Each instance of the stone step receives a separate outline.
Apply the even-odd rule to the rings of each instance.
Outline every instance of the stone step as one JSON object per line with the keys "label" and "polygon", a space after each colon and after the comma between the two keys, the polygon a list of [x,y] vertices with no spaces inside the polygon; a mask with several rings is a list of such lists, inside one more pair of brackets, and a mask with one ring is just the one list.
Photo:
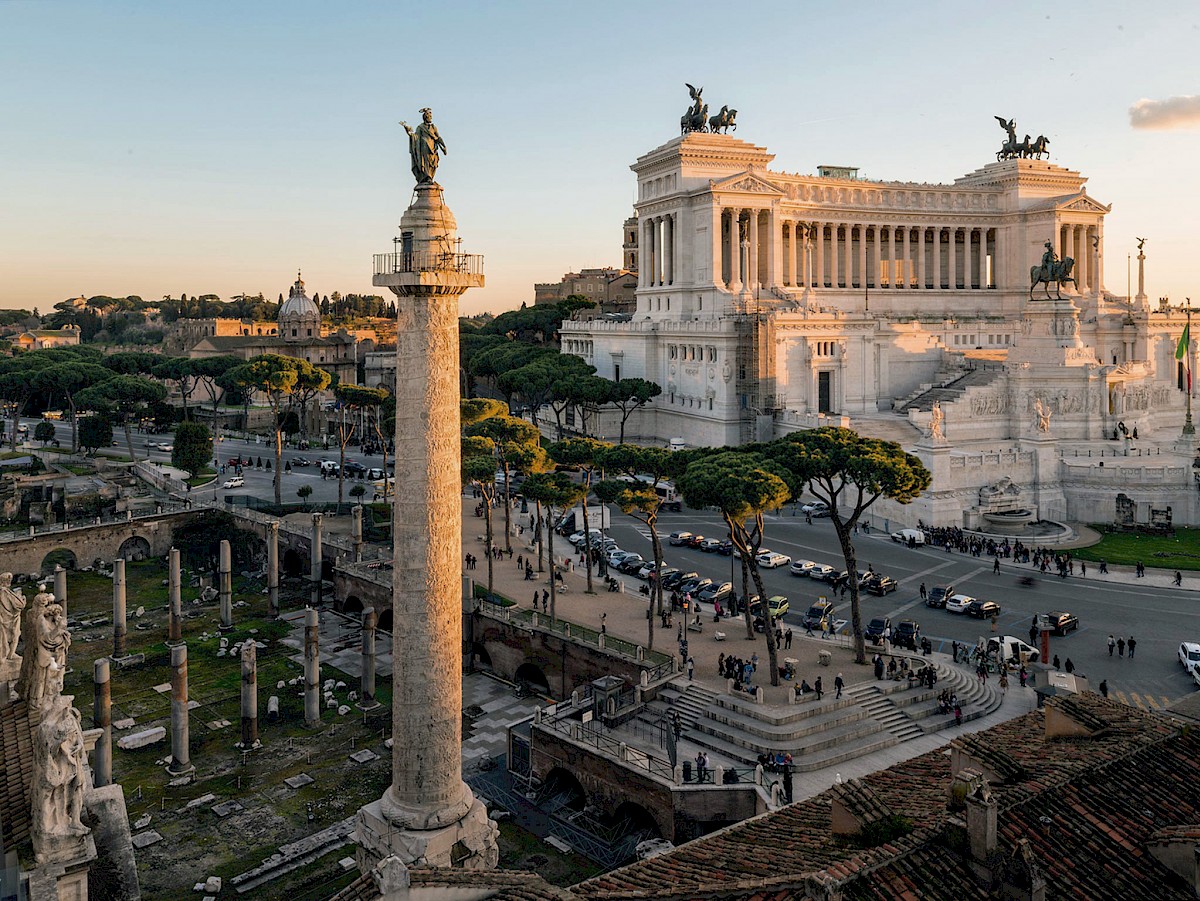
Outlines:
{"label": "stone step", "polygon": [[719,696],[714,703],[716,707],[747,718],[779,727],[792,723],[797,723],[809,718],[822,715],[830,709],[847,708],[855,705],[858,701],[844,692],[842,699],[836,699],[832,690],[825,690],[821,701],[816,701],[815,694],[807,695],[799,703],[782,707],[765,707],[750,700],[726,695]]}
{"label": "stone step", "polygon": [[810,772],[863,756],[872,752],[894,746],[900,742],[895,736],[887,732],[879,732],[860,740],[844,743],[817,753],[807,754],[801,758],[793,754],[794,767],[797,772]]}
{"label": "stone step", "polygon": [[873,719],[867,718],[847,723],[841,723],[796,740],[778,740],[760,739],[756,741],[754,737],[720,732],[710,729],[706,723],[700,723],[690,737],[698,741],[698,733],[708,733],[730,744],[753,750],[755,756],[762,751],[788,751],[797,756],[814,753],[833,746],[857,740],[883,731],[881,725]]}
{"label": "stone step", "polygon": [[711,708],[704,720],[698,722],[699,726],[713,732],[732,731],[745,733],[763,740],[777,742],[798,741],[806,737],[844,723],[860,721],[868,718],[868,711],[860,705],[850,705],[818,703],[813,702],[814,714],[797,723],[778,725],[720,707]]}

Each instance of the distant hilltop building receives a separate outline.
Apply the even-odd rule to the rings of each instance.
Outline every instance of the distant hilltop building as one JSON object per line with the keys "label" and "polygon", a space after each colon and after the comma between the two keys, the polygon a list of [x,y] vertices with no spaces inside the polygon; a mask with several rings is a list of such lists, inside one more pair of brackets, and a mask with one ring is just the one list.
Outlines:
{"label": "distant hilltop building", "polygon": [[603,268],[595,268],[565,273],[560,283],[535,283],[535,305],[546,305],[558,303],[573,295],[582,296],[596,303],[603,312],[619,313],[632,312],[636,304],[637,273],[623,269]]}
{"label": "distant hilltop building", "polygon": [[72,323],[56,330],[37,329],[23,332],[12,339],[13,347],[22,350],[36,350],[69,346],[75,346],[80,344],[80,328]]}
{"label": "distant hilltop building", "polygon": [[357,384],[357,365],[360,357],[375,349],[374,331],[369,329],[369,337],[362,337],[344,329],[328,332],[322,327],[320,308],[305,293],[303,280],[298,275],[279,311],[277,324],[230,319],[184,320],[177,322],[178,334],[186,335],[199,328],[201,335],[185,352],[192,359],[230,354],[247,360],[263,354],[275,354],[302,359],[335,375],[340,383]]}

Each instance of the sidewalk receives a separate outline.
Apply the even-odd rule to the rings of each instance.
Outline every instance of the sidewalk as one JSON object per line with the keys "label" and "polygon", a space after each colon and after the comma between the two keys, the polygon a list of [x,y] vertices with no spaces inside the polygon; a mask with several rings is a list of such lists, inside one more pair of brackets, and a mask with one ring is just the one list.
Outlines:
{"label": "sidewalk", "polygon": [[[868,663],[857,667],[845,638],[806,638],[803,628],[793,627],[793,647],[778,650],[778,664],[784,667],[785,657],[795,660],[796,679],[771,686],[765,638],[758,632],[748,641],[744,618],[725,618],[714,624],[711,604],[702,606],[700,631],[683,631],[683,615],[676,613],[670,629],[662,630],[659,616],[653,617],[653,637],[648,634],[647,608],[651,600],[638,592],[643,583],[635,578],[609,570],[626,589],[622,592],[609,592],[601,578],[593,576],[594,594],[586,594],[586,577],[578,561],[578,554],[572,554],[572,565],[556,595],[556,615],[562,619],[597,630],[604,626],[608,634],[672,655],[677,660],[677,672],[686,680],[686,660],[680,655],[680,637],[688,638],[688,654],[694,662],[694,680],[711,690],[724,693],[726,681],[718,676],[718,660],[722,654],[749,660],[756,652],[760,660],[753,684],[763,687],[765,704],[787,704],[791,687],[805,680],[812,687],[820,676],[827,698],[834,695],[834,680],[840,672],[847,687],[875,679],[870,661],[875,649],[868,647]],[[549,588],[549,563],[545,572],[537,573],[537,548],[531,544],[530,514],[513,513],[513,526],[524,526],[523,534],[512,536],[513,557],[495,561],[493,590],[515,601],[519,607],[532,608],[535,591],[540,599],[542,590]],[[484,541],[485,521],[473,513],[478,500],[463,496],[463,551],[479,558],[475,570],[466,572],[480,585],[487,586],[487,561]],[[503,546],[503,508],[493,512],[494,545]],[[554,537],[554,554],[560,560],[575,549],[557,533]],[[525,557],[533,560],[535,580],[527,581],[523,578]],[[829,666],[821,666],[818,659],[822,650],[832,652]]]}

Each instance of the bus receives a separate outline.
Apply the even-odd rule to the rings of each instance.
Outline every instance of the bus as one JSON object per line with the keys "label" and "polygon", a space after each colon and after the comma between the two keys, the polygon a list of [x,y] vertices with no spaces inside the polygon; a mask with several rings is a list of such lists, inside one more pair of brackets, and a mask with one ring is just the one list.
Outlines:
{"label": "bus", "polygon": [[658,480],[656,485],[654,476],[646,474],[640,474],[636,476],[622,475],[619,480],[635,484],[640,484],[648,487],[652,486],[662,501],[662,509],[677,512],[682,512],[682,502],[673,484],[664,480]]}

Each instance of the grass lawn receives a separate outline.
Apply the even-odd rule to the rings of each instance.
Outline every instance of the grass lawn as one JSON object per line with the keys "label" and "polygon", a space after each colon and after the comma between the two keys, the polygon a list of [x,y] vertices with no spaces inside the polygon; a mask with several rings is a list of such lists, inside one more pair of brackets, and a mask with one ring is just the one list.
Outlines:
{"label": "grass lawn", "polygon": [[[1074,558],[1092,561],[1106,561],[1111,564],[1135,565],[1139,561],[1147,566],[1175,570],[1200,570],[1200,529],[1178,528],[1174,537],[1143,535],[1135,533],[1115,533],[1105,534],[1101,542],[1086,548],[1072,550]],[[1106,525],[1093,525],[1097,530],[1103,532]]]}
{"label": "grass lawn", "polygon": [[186,480],[187,484],[193,487],[198,487],[209,484],[213,481],[216,475],[215,469],[210,466],[206,466],[196,475],[191,477]]}

